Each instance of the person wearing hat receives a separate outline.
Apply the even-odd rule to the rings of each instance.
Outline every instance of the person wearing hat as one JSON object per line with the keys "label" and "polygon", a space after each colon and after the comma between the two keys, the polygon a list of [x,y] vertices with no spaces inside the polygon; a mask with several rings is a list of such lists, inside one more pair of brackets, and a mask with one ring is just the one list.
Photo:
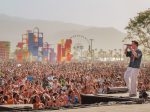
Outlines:
{"label": "person wearing hat", "polygon": [[129,95],[130,97],[134,97],[137,96],[137,84],[138,78],[140,67],[141,62],[142,58],[142,53],[140,49],[138,49],[138,45],[139,45],[137,41],[132,41],[132,44],[131,45],[127,45],[127,46],[124,53],[125,53],[126,56],[130,58],[129,66],[128,67],[124,75],[124,79],[126,83],[126,87],[127,86],[129,91]]}

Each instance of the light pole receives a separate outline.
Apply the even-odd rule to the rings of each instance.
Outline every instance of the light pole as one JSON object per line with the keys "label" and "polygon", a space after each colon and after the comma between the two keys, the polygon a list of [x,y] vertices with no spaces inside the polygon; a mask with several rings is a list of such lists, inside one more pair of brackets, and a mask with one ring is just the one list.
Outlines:
{"label": "light pole", "polygon": [[93,60],[93,40],[95,39],[89,39],[90,41],[90,48],[91,60]]}

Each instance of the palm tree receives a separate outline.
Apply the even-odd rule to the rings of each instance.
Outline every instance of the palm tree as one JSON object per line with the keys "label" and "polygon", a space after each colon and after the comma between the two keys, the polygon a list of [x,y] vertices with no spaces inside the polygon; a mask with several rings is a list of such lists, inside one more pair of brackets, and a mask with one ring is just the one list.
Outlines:
{"label": "palm tree", "polygon": [[103,49],[101,49],[98,51],[98,55],[99,59],[103,58]]}
{"label": "palm tree", "polygon": [[120,53],[118,52],[116,52],[116,56],[117,60],[120,59]]}
{"label": "palm tree", "polygon": [[117,56],[116,53],[117,53],[117,49],[114,49],[114,57],[116,61]]}
{"label": "palm tree", "polygon": [[108,52],[109,56],[109,60],[111,60],[113,57],[113,50],[109,50],[109,54]]}
{"label": "palm tree", "polygon": [[120,60],[121,62],[122,54],[121,56],[122,52],[122,49],[119,49]]}
{"label": "palm tree", "polygon": [[107,52],[105,51],[103,51],[103,60],[107,59],[107,54],[106,56]]}

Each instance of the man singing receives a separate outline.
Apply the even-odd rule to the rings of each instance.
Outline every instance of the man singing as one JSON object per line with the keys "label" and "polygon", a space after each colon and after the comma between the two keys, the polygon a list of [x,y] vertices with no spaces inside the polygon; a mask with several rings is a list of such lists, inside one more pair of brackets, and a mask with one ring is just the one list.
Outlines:
{"label": "man singing", "polygon": [[[137,78],[139,74],[140,63],[141,65],[142,54],[141,50],[138,49],[138,42],[136,41],[132,41],[132,44],[131,45],[127,45],[126,50],[125,48],[125,52],[124,52],[127,57],[130,57],[130,62],[128,67],[124,75],[124,78],[127,86],[129,90],[129,95],[130,97],[134,97],[137,96],[137,86],[138,82],[137,84],[138,80]],[[129,52],[128,50],[129,48]]]}

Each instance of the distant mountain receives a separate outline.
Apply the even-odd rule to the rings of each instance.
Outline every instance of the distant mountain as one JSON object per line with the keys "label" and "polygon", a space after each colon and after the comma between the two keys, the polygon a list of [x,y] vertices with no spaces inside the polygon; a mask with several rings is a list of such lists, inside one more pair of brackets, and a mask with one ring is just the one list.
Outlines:
{"label": "distant mountain", "polygon": [[[121,32],[114,28],[110,27],[105,27],[107,28],[85,26],[76,24],[60,22],[56,21],[37,20],[27,19],[16,17],[9,16],[1,14],[0,15],[0,40],[3,40],[10,41],[12,46],[12,49],[15,49],[15,47],[18,41],[21,41],[21,38],[22,34],[26,33],[27,30],[32,30],[35,26],[39,27],[40,31],[44,33],[44,36],[45,40],[52,44],[56,44],[60,39],[64,38],[68,38],[72,36],[73,35],[82,35],[89,39],[94,39],[93,48],[102,49],[117,49],[122,48],[122,40],[125,36],[126,34]],[[78,38],[74,39],[73,38],[73,43],[80,43],[85,44],[86,47],[87,45],[87,44],[86,40]]]}

